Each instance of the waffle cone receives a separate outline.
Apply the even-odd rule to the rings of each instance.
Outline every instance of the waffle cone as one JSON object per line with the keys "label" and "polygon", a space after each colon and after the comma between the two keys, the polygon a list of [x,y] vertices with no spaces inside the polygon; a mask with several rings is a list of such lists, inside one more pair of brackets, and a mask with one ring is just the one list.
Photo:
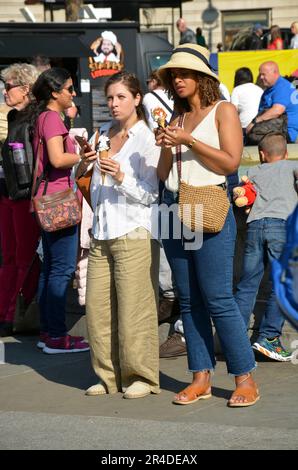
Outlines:
{"label": "waffle cone", "polygon": [[[99,158],[101,159],[105,159],[109,158],[109,151],[107,150],[103,150],[99,152]],[[105,174],[102,174],[102,184],[104,184],[105,178]]]}
{"label": "waffle cone", "polygon": [[103,150],[99,152],[99,157],[100,159],[104,159],[109,158],[108,155],[109,151],[107,150]]}
{"label": "waffle cone", "polygon": [[159,128],[160,127],[164,129],[166,127],[166,123],[164,118],[159,118],[158,121]]}

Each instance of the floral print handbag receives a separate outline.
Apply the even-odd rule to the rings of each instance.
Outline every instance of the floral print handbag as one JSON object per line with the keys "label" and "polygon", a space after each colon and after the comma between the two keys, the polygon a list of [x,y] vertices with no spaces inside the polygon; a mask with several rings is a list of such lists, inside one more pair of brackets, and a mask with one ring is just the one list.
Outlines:
{"label": "floral print handbag", "polygon": [[[37,221],[42,229],[47,232],[51,232],[60,230],[79,224],[82,217],[81,203],[77,195],[71,187],[64,190],[47,195],[46,193],[48,180],[48,167],[38,179],[37,177],[38,167],[42,149],[42,139],[40,138],[38,151],[38,155],[36,160],[31,199],[33,208]],[[42,196],[34,196],[36,193],[39,185],[44,178],[46,182]]]}

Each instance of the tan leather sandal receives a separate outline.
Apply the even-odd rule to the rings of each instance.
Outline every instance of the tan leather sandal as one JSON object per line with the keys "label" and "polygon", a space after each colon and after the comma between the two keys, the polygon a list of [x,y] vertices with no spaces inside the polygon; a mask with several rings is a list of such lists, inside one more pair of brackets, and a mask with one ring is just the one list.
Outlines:
{"label": "tan leather sandal", "polygon": [[[172,402],[172,403],[180,405],[188,405],[197,402],[198,400],[211,398],[212,394],[211,393],[211,385],[209,381],[206,385],[197,385],[193,383],[177,394],[175,398]],[[179,399],[179,397],[183,396],[183,394],[186,399]]]}
{"label": "tan leather sandal", "polygon": [[[260,396],[259,391],[255,382],[254,383],[254,389],[253,387],[243,386],[238,386],[240,385],[246,381],[251,375],[249,372],[237,385],[236,388],[227,404],[230,407],[246,407],[254,405],[260,398]],[[245,398],[243,399],[247,401],[237,402],[231,402],[231,400],[235,397],[240,397]]]}

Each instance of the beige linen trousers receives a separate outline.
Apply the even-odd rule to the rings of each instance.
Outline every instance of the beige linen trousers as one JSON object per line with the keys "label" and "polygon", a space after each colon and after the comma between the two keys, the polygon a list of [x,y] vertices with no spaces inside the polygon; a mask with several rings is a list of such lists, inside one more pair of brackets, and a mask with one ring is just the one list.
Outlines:
{"label": "beige linen trousers", "polygon": [[115,393],[128,387],[135,381],[143,381],[150,385],[152,393],[159,393],[159,352],[157,308],[158,298],[159,245],[156,240],[152,240],[149,232],[141,227],[126,235],[110,240],[100,240],[92,239],[89,253],[87,279],[86,302],[86,315],[91,355],[92,365],[96,374],[105,385],[109,393]]}

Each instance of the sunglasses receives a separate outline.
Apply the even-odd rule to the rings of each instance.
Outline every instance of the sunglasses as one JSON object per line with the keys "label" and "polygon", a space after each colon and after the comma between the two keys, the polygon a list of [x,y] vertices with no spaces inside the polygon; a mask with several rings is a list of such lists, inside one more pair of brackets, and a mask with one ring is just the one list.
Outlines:
{"label": "sunglasses", "polygon": [[14,88],[22,86],[23,85],[15,85],[8,83],[4,83],[4,87],[7,92]]}
{"label": "sunglasses", "polygon": [[74,86],[72,85],[70,86],[62,89],[65,90],[67,90],[71,95],[74,91]]}

